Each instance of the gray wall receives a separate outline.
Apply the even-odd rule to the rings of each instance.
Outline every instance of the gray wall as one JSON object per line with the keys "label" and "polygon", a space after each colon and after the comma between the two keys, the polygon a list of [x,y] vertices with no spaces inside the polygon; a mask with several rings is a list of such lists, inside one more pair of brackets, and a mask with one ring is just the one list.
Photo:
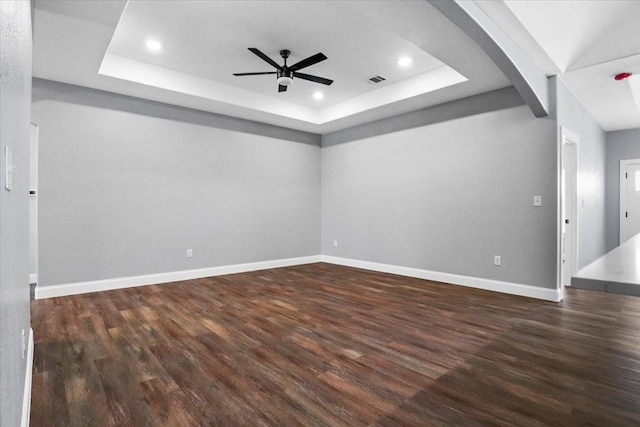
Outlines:
{"label": "gray wall", "polygon": [[[320,253],[320,157],[319,136],[58,83],[34,80],[33,119],[39,126],[40,159],[39,182],[39,287],[44,286],[313,255]],[[194,258],[186,258],[186,248],[193,248]]]}
{"label": "gray wall", "polygon": [[[463,113],[466,104],[472,109],[478,99],[460,101],[422,111],[428,126],[415,127],[415,120],[409,120],[409,129],[371,137],[366,129],[323,137],[322,162],[322,254],[551,288],[556,288],[557,204],[557,183],[556,122],[549,119],[536,119],[525,105],[495,110],[494,106],[510,105],[505,99],[519,95],[512,89],[482,95],[486,111],[469,116]],[[542,195],[543,207],[533,207],[533,195]],[[493,266],[493,255],[502,255],[502,267]],[[399,123],[416,117],[409,115],[395,118]],[[435,115],[442,117],[439,123],[431,123],[429,118]],[[344,140],[345,133],[352,137],[351,142],[334,142]],[[338,239],[338,248],[332,245]]]}
{"label": "gray wall", "polygon": [[554,77],[550,80],[556,85],[558,136],[562,125],[579,136],[578,153],[578,268],[579,270],[606,253],[605,220],[605,133],[560,79]]}
{"label": "gray wall", "polygon": [[619,245],[619,232],[620,220],[619,216],[620,198],[620,161],[630,159],[640,159],[640,129],[631,129],[606,133],[606,204],[606,250],[610,251]]}
{"label": "gray wall", "polygon": [[[30,3],[22,1],[4,1],[0,2],[0,82],[0,147],[1,151],[0,172],[1,181],[0,188],[0,425],[9,427],[20,425],[26,366],[26,362],[22,356],[22,330],[28,336],[30,323],[28,253],[28,197],[31,73],[31,56],[32,46],[30,12]],[[5,159],[4,146],[9,146],[12,152],[13,164],[16,168],[13,178],[13,191],[4,190]]]}

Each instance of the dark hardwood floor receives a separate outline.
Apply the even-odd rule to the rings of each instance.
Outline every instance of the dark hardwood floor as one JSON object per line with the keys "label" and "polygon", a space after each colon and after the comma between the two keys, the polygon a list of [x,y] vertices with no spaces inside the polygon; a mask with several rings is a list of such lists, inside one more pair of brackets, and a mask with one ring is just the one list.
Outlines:
{"label": "dark hardwood floor", "polygon": [[435,425],[586,426],[640,426],[640,298],[569,289],[562,304],[553,303],[326,264],[300,266],[84,295],[32,301],[32,320],[35,338],[31,426],[197,426],[202,425],[257,426],[425,426]]}

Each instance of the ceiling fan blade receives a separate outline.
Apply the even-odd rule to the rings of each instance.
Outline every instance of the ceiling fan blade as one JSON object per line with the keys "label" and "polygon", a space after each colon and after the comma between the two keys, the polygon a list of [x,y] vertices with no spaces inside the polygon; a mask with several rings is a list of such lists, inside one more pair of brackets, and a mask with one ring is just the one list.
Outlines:
{"label": "ceiling fan blade", "polygon": [[279,85],[278,90],[278,92],[286,92],[287,90],[287,86],[281,85]]}
{"label": "ceiling fan blade", "polygon": [[294,71],[310,66],[327,59],[327,57],[322,53],[318,53],[314,55],[302,60],[297,63],[288,67],[290,71]]}
{"label": "ceiling fan blade", "polygon": [[235,73],[232,75],[237,76],[244,76],[257,75],[261,75],[276,74],[277,72],[273,71],[275,72],[258,72],[240,73]]}
{"label": "ceiling fan blade", "polygon": [[258,49],[256,48],[248,48],[248,51],[249,50],[262,59],[277,69],[281,69],[281,66],[274,61],[265,54]]}
{"label": "ceiling fan blade", "polygon": [[331,85],[333,82],[333,80],[327,79],[325,78],[298,72],[293,72],[294,77],[310,81],[317,83],[328,85]]}

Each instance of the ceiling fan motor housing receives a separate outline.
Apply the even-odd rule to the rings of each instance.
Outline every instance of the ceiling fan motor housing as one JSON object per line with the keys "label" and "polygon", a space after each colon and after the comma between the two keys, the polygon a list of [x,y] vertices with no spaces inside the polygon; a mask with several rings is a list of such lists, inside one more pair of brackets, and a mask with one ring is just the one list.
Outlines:
{"label": "ceiling fan motor housing", "polygon": [[277,80],[279,85],[286,86],[290,85],[293,79],[293,72],[288,70],[285,66],[283,69],[277,71]]}

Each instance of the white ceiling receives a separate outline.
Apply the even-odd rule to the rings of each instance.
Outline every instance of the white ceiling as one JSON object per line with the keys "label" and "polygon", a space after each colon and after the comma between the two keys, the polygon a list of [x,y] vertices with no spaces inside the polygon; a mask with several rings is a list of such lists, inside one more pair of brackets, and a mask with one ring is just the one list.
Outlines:
{"label": "white ceiling", "polygon": [[[177,2],[171,1],[155,2],[130,0],[125,8],[99,70],[100,74],[220,101],[225,103],[305,121],[319,125],[465,81],[465,77],[405,39],[371,22],[355,10],[349,2],[331,2],[321,1],[293,2],[287,1]],[[236,77],[233,72],[274,71],[272,67],[246,48],[257,47],[281,65],[279,51],[284,48],[291,50],[290,65],[322,50],[330,58],[301,71],[336,79],[330,87],[297,79],[287,92],[279,93],[275,75]],[[144,41],[151,36],[164,44],[160,52],[152,52],[146,48]],[[405,69],[396,63],[400,57],[411,57],[414,63]],[[380,74],[387,80],[373,86],[367,79]],[[321,101],[312,97],[317,91],[325,95]]]}
{"label": "white ceiling", "polygon": [[[34,76],[317,133],[325,133],[507,86],[509,81],[475,42],[424,0],[402,1],[140,1],[136,0],[76,1],[37,0],[34,35]],[[503,1],[484,0],[477,3],[547,75],[559,74],[606,131],[640,126],[640,95],[634,99],[633,90],[640,86],[635,77],[625,82],[614,82],[612,74],[628,70],[639,76],[640,2],[608,0]],[[329,59],[301,71],[335,80],[331,87],[296,79],[287,92],[278,93],[274,76],[233,77],[234,72],[271,71],[271,67],[246,49],[256,47],[280,64],[279,49],[291,49],[290,64],[322,51]],[[163,42],[162,50],[154,55],[145,48],[144,41],[151,37]],[[397,60],[406,54],[415,60],[409,69],[398,67]],[[377,73],[388,80],[375,86],[366,80]],[[319,89],[326,97],[318,102],[312,96]]]}
{"label": "white ceiling", "polygon": [[[502,1],[484,0],[478,3],[526,53],[546,75],[558,75],[601,126],[606,131],[640,127],[640,94],[637,83],[633,83],[640,75],[640,0],[506,0]],[[615,81],[613,76],[622,72],[631,72],[636,77],[623,81]]]}
{"label": "white ceiling", "polygon": [[[509,82],[483,51],[468,36],[425,1],[154,1],[36,1],[34,49],[34,76],[69,83],[320,133],[332,131],[507,86]],[[329,58],[302,71],[335,80],[331,87],[296,79],[286,93],[278,93],[274,76],[234,77],[233,72],[270,71],[270,66],[249,51],[247,47],[257,47],[280,64],[279,49],[292,50],[290,64],[321,51]],[[153,54],[143,46],[147,37],[156,38],[164,44],[161,52]],[[411,67],[402,70],[396,61],[405,54],[415,59]],[[377,85],[366,82],[373,75],[383,75],[388,80]],[[311,97],[320,89],[326,97],[320,103]]]}
{"label": "white ceiling", "polygon": [[[290,1],[254,2],[235,1],[212,4],[208,2],[163,2],[131,1],[123,14],[108,48],[107,55],[115,55],[239,88],[313,108],[320,108],[339,103],[376,89],[366,80],[373,75],[382,75],[393,84],[446,66],[412,43],[394,33],[371,23],[345,2],[307,2],[292,14]],[[290,49],[289,66],[320,51],[330,58],[301,71],[334,79],[334,83],[328,87],[298,79],[286,93],[277,93],[276,75],[241,77],[232,76],[234,72],[275,71],[273,67],[246,49],[255,46],[281,65],[283,61],[279,54],[280,49]],[[150,36],[164,42],[162,51],[157,53],[148,50],[143,42]],[[401,55],[413,58],[412,66],[404,68],[398,66],[396,62]],[[326,95],[322,101],[316,101],[311,95],[316,91],[321,91]],[[327,32],[327,23],[331,23],[331,30]]]}

